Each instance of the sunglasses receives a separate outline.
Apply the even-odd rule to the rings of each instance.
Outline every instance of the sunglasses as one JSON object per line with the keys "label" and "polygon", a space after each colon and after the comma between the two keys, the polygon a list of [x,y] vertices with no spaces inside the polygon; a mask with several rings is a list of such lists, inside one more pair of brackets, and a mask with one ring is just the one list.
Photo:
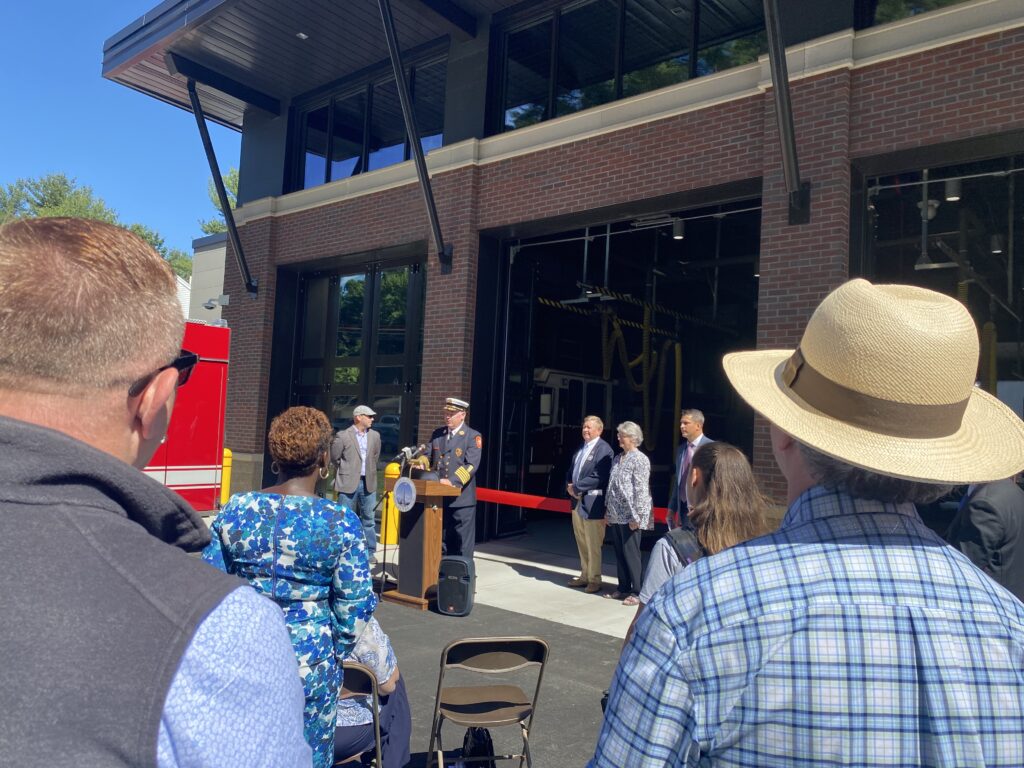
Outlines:
{"label": "sunglasses", "polygon": [[162,371],[173,368],[178,372],[176,387],[180,387],[187,383],[194,368],[201,359],[199,355],[181,348],[178,357],[168,364],[159,368],[134,382],[129,388],[128,393],[129,397],[137,397],[152,381]]}

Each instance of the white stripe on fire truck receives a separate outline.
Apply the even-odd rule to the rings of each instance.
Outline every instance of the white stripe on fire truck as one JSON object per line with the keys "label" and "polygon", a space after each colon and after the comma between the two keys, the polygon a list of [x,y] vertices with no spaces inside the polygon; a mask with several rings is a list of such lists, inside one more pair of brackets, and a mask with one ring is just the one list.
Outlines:
{"label": "white stripe on fire truck", "polygon": [[214,486],[219,484],[221,479],[221,468],[216,466],[196,467],[151,467],[146,468],[145,473],[168,486],[176,487],[187,486]]}

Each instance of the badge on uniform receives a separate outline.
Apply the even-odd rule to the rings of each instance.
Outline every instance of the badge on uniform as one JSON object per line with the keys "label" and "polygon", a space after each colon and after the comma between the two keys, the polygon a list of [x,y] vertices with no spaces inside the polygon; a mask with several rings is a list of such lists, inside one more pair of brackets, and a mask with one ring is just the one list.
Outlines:
{"label": "badge on uniform", "polygon": [[475,438],[475,445],[477,449],[482,449],[482,436],[478,434]]}
{"label": "badge on uniform", "polygon": [[456,456],[457,457],[461,457],[463,452],[462,453],[462,449],[458,448],[456,448],[454,452]]}
{"label": "badge on uniform", "polygon": [[465,434],[464,430],[460,430],[458,433],[459,436],[464,436]]}

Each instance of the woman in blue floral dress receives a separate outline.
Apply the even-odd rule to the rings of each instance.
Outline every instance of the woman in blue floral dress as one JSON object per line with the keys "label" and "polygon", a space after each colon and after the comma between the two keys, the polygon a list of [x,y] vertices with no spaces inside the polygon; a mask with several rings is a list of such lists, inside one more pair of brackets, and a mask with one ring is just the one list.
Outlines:
{"label": "woman in blue floral dress", "polygon": [[375,607],[364,535],[358,518],[349,508],[314,495],[318,477],[326,474],[333,431],[325,414],[310,407],[293,407],[276,417],[270,426],[268,445],[278,483],[261,491],[234,495],[212,524],[213,539],[203,553],[203,558],[219,569],[246,579],[257,591],[278,603],[282,608],[298,662],[298,671],[305,690],[305,736],[313,751],[315,768],[328,768],[332,763],[336,704],[342,677],[341,660],[351,651]]}

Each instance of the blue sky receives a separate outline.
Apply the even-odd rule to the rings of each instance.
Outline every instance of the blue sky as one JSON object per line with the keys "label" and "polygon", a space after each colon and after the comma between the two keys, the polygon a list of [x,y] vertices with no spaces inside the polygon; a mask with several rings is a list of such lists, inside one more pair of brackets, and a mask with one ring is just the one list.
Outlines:
{"label": "blue sky", "polygon": [[[117,0],[95,3],[66,0],[39,0],[12,4],[0,25],[0,71],[6,72],[0,104],[0,184],[6,185],[19,178],[40,176],[61,171],[91,187],[126,223],[141,222],[163,234],[167,245],[191,252],[191,240],[202,235],[196,220],[215,215],[206,191],[209,170],[193,115],[101,77],[102,47],[107,38],[158,4],[160,0]],[[211,135],[222,171],[238,165],[240,134],[210,123]]]}

